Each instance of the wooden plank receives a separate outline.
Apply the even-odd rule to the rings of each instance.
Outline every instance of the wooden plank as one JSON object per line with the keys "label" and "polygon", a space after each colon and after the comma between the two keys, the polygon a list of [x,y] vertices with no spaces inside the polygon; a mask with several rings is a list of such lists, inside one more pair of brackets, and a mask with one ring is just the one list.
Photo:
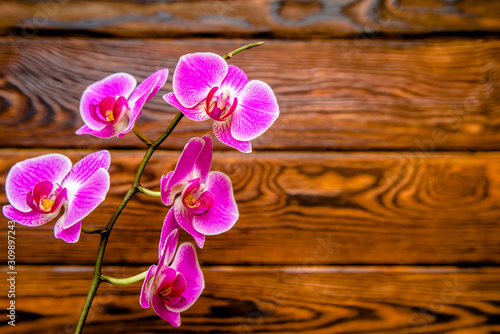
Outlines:
{"label": "wooden plank", "polygon": [[[500,153],[436,153],[426,156],[401,153],[258,153],[250,155],[215,152],[212,169],[226,173],[232,180],[240,212],[240,219],[232,230],[221,235],[208,238],[199,260],[204,264],[283,264],[298,265],[305,264],[500,264],[500,210],[498,203],[500,196]],[[130,202],[117,223],[111,238],[105,260],[108,264],[147,264],[157,257],[157,245],[162,223],[167,210],[159,200],[139,194]],[[85,234],[77,244],[70,245],[53,238],[52,223],[38,228],[17,226],[18,262],[23,263],[49,263],[88,264],[94,262],[99,236]],[[111,190],[104,204],[88,217],[86,224],[92,226],[105,225],[128,188],[140,159],[140,152],[112,151]],[[143,186],[158,190],[160,176],[173,169],[180,153],[160,151],[154,156],[143,177]],[[37,150],[0,150],[0,188],[9,169],[16,161],[49,152]],[[58,151],[69,155],[75,161],[86,152]],[[4,242],[7,234],[0,232],[0,240]],[[0,203],[6,203],[5,195],[1,194]],[[192,239],[183,234],[183,242]],[[5,231],[7,224],[0,226]]]}
{"label": "wooden plank", "polygon": [[[113,286],[102,284],[89,316],[85,333],[158,333],[162,332],[189,333],[305,333],[311,334],[350,333],[396,334],[409,333],[484,334],[497,332],[500,328],[498,321],[500,314],[500,268],[459,269],[454,268],[376,267],[327,267],[311,268],[283,267],[279,268],[239,267],[213,267],[203,269],[207,286],[201,297],[192,308],[183,313],[181,326],[177,331],[157,316],[152,309],[144,309],[137,303],[141,283],[130,286]],[[16,284],[16,327],[7,326],[5,319],[0,324],[1,333],[71,333],[81,308],[92,273],[90,267],[19,266]],[[112,275],[131,275],[147,268],[105,267],[105,272]],[[9,303],[6,293],[1,293],[0,301],[3,306]]]}
{"label": "wooden plank", "polygon": [[347,37],[358,36],[360,40],[381,35],[436,33],[491,32],[496,33],[500,32],[500,6],[497,1],[479,0],[451,1],[415,0],[389,1],[370,0],[304,1],[293,0],[277,1],[270,0],[188,1],[151,2],[135,1],[118,2],[112,1],[81,1],[54,0],[41,2],[25,1],[1,1],[0,6],[0,33],[32,37],[37,34],[85,34],[126,37],[172,37],[201,36],[240,37],[311,38]]}
{"label": "wooden plank", "polygon": [[[360,45],[354,41],[268,42],[263,46],[238,55],[231,62],[242,67],[251,78],[268,82],[276,92],[281,111],[280,117],[269,131],[253,142],[255,150],[338,150],[401,149],[422,151],[447,150],[500,150],[500,137],[498,129],[500,110],[500,40],[460,40],[410,41],[373,41]],[[58,147],[62,148],[143,147],[133,133],[119,140],[104,140],[89,136],[77,136],[73,133],[83,124],[78,113],[79,98],[86,86],[111,73],[121,71],[129,72],[141,79],[160,67],[175,68],[178,58],[188,52],[211,51],[223,54],[251,41],[242,40],[135,41],[120,40],[0,39],[1,104],[0,109],[0,142],[3,147]],[[139,124],[144,133],[155,138],[167,127],[176,110],[164,102],[160,95],[171,91],[171,72],[168,84],[146,107]],[[184,119],[165,147],[181,149],[190,137],[211,132],[211,121],[197,122]],[[229,149],[216,141],[217,149]]]}

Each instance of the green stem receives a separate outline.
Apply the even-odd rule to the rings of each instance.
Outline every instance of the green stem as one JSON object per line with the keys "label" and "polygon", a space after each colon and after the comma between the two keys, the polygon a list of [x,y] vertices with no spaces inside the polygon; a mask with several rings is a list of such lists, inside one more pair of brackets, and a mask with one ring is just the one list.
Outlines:
{"label": "green stem", "polygon": [[223,56],[224,60],[225,58],[226,60],[231,58],[236,54],[248,49],[262,45],[264,42],[261,41],[261,42],[254,43],[243,46],[231,52],[230,52]]}
{"label": "green stem", "polygon": [[148,196],[153,197],[161,197],[161,192],[153,191],[149,189],[143,187],[139,185],[138,187],[138,191]]}
{"label": "green stem", "polygon": [[83,233],[90,234],[101,234],[107,232],[107,230],[106,226],[92,227],[87,227],[82,225],[81,230]]}
{"label": "green stem", "polygon": [[100,280],[101,278],[101,281],[116,285],[126,285],[134,283],[139,281],[145,278],[148,271],[145,271],[141,273],[131,277],[125,278],[116,278],[104,275],[101,275]]}
{"label": "green stem", "polygon": [[93,278],[76,327],[75,334],[80,334],[82,331],[91,305],[99,286],[102,281],[101,274],[102,263],[104,254],[109,237],[113,227],[116,221],[128,202],[138,190],[140,179],[145,168],[149,160],[154,152],[159,146],[170,134],[182,118],[183,114],[179,111],[163,134],[149,146],[139,166],[132,184],[130,188],[116,210],[106,227],[107,231],[101,235],[101,239],[97,255]]}
{"label": "green stem", "polygon": [[137,126],[137,125],[134,124],[133,129],[134,132],[138,138],[142,141],[148,146],[150,146],[152,143],[152,141],[141,133]]}

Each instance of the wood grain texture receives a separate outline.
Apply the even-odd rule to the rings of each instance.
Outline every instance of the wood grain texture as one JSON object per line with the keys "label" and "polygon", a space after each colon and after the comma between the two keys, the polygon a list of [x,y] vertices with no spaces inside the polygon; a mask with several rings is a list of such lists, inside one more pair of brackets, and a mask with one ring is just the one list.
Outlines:
{"label": "wood grain texture", "polygon": [[39,34],[89,34],[101,36],[136,37],[183,37],[190,36],[247,37],[303,38],[356,37],[361,40],[380,35],[408,35],[434,33],[459,34],[465,32],[500,33],[500,6],[497,1],[479,0],[451,1],[439,0],[338,0],[334,1],[314,0],[307,1],[293,0],[281,0],[177,1],[162,2],[158,1],[128,1],[124,2],[108,1],[81,1],[54,0],[41,2],[29,1],[0,1],[0,33],[13,35],[28,36]]}
{"label": "wood grain texture", "polygon": [[[174,329],[137,301],[141,283],[123,287],[102,284],[87,320],[85,333],[150,333],[411,334],[500,334],[500,15],[500,2],[487,0],[189,0],[161,1],[0,0],[0,189],[4,189],[6,173],[16,161],[56,151],[68,155],[74,162],[96,149],[112,149],[111,190],[105,202],[84,221],[90,226],[105,225],[129,186],[141,158],[143,145],[133,134],[119,140],[105,140],[73,134],[82,123],[77,110],[81,93],[89,84],[115,72],[128,72],[141,80],[155,70],[166,67],[171,71],[166,87],[146,106],[138,125],[146,135],[157,138],[177,112],[160,98],[172,90],[172,72],[182,54],[201,51],[223,54],[245,44],[265,39],[264,46],[239,54],[229,61],[243,69],[250,78],[268,82],[278,97],[281,116],[270,130],[252,143],[256,153],[246,156],[216,142],[213,168],[231,176],[241,216],[233,230],[207,239],[204,250],[196,249],[206,277],[206,288],[200,300],[183,315],[183,327]],[[72,333],[89,286],[99,237],[85,234],[76,245],[54,239],[52,223],[36,228],[16,225],[16,327],[8,326],[6,316],[0,322],[0,333]],[[167,209],[159,201],[137,193],[116,224],[104,259],[105,273],[119,278],[136,274],[156,262],[159,233]],[[173,169],[182,148],[191,137],[211,133],[211,123],[184,120],[147,167],[142,184],[157,191],[159,177]],[[6,312],[8,287],[4,276],[0,288],[0,304]],[[6,218],[0,226],[0,246],[8,243]],[[183,230],[179,242],[193,241]],[[0,206],[7,203],[5,194],[0,190]]]}
{"label": "wood grain texture", "polygon": [[[300,42],[269,41],[263,46],[237,55],[231,62],[243,68],[251,78],[268,82],[276,93],[280,106],[281,115],[270,130],[253,142],[255,150],[340,150],[401,149],[422,151],[447,150],[500,150],[500,40],[459,40],[401,41],[369,41],[361,45],[354,41]],[[0,145],[4,147],[57,147],[62,148],[143,147],[133,134],[118,140],[103,140],[90,136],[77,136],[73,133],[82,125],[78,110],[80,96],[86,86],[113,72],[126,71],[142,79],[155,70],[165,66],[171,70],[170,78],[164,89],[147,105],[138,123],[145,134],[156,137],[166,128],[176,111],[162,100],[161,94],[171,91],[171,76],[179,57],[188,52],[211,51],[223,54],[251,40],[232,40],[144,41],[120,40],[0,39]],[[169,148],[181,149],[191,137],[211,132],[211,121],[197,122],[184,119],[167,144]],[[228,148],[216,141],[216,148]]]}
{"label": "wood grain texture", "polygon": [[[140,283],[129,286],[111,286],[103,283],[95,300],[84,333],[286,333],[322,334],[345,333],[401,334],[406,333],[479,334],[496,333],[500,328],[498,321],[500,314],[500,268],[477,269],[394,267],[322,267],[312,268],[280,267],[274,268],[250,267],[213,267],[203,269],[207,286],[197,304],[182,314],[182,326],[176,330],[159,318],[152,309],[142,309],[138,302]],[[19,266],[16,293],[17,320],[15,328],[6,325],[5,320],[0,323],[1,333],[71,333],[84,299],[91,272],[91,267],[73,267]],[[147,268],[107,267],[104,272],[113,275],[130,275]],[[6,306],[7,300],[5,294],[0,294],[0,303]]]}
{"label": "wood grain texture", "polygon": [[[499,263],[500,243],[498,237],[500,230],[500,153],[467,154],[463,153],[437,153],[427,156],[398,153],[264,153],[249,155],[216,152],[211,169],[225,172],[232,180],[241,217],[232,230],[221,235],[208,238],[200,259],[203,264],[272,264],[276,265],[331,264],[466,264],[475,265]],[[129,204],[118,221],[111,237],[105,260],[107,264],[146,264],[156,258],[159,234],[167,209],[159,200],[138,194]],[[85,234],[77,244],[70,245],[53,238],[53,223],[37,228],[17,227],[18,262],[23,263],[45,263],[90,264],[94,262],[99,236]],[[86,224],[92,226],[105,225],[128,188],[140,159],[140,152],[112,151],[111,190],[105,202],[87,218]],[[179,152],[157,152],[143,176],[143,186],[158,190],[160,176],[174,168]],[[36,150],[0,150],[0,188],[10,167],[17,161],[49,152]],[[62,151],[75,161],[86,152]],[[6,233],[0,233],[0,241],[5,242]],[[7,203],[3,193],[0,202]],[[192,239],[185,234],[182,240]]]}

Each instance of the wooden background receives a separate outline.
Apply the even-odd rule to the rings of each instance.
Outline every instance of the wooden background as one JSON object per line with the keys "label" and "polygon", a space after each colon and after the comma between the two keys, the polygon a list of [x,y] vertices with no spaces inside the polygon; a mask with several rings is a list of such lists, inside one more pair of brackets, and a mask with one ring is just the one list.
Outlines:
{"label": "wooden background", "polygon": [[[140,79],[165,66],[172,71],[162,94],[171,91],[172,72],[180,56],[188,52],[209,51],[223,54],[245,44],[264,39],[264,46],[236,55],[230,62],[243,68],[250,78],[268,82],[277,94],[281,115],[272,128],[254,142],[254,153],[245,155],[216,143],[213,168],[231,176],[242,217],[230,232],[207,239],[206,248],[197,252],[206,277],[206,289],[198,302],[182,315],[182,326],[176,330],[138,303],[139,283],[124,288],[102,284],[87,322],[85,333],[388,333],[479,334],[500,332],[500,0],[369,0],[89,1],[25,1],[0,1],[0,185],[3,190],[6,173],[16,161],[50,152],[61,152],[75,161],[92,151],[105,148],[112,152],[112,187],[105,202],[85,221],[90,226],[105,225],[128,187],[142,155],[142,143],[132,134],[115,141],[73,134],[82,123],[78,113],[79,98],[87,85],[113,72],[126,71]],[[99,237],[86,234],[73,246],[53,238],[53,223],[39,228],[16,227],[16,327],[8,326],[4,314],[0,320],[0,333],[72,333],[89,286]],[[120,277],[134,274],[156,262],[157,243],[166,208],[156,200],[137,194],[116,223],[105,257],[105,273]],[[143,185],[157,190],[159,177],[172,169],[187,139],[211,132],[211,122],[193,122],[185,118],[153,158],[144,175]],[[177,112],[161,100],[160,94],[148,103],[138,124],[146,135],[156,139]],[[6,310],[8,287],[3,276],[0,294],[0,308]],[[6,255],[7,219],[0,226],[0,239]],[[7,204],[4,192],[0,193],[0,204]],[[191,239],[184,232],[182,242]]]}

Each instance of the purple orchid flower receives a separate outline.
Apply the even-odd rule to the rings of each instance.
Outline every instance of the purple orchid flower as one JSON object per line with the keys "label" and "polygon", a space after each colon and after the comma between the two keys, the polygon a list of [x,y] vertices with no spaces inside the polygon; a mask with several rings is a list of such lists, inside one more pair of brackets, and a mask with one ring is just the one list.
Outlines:
{"label": "purple orchid flower", "polygon": [[138,86],[135,78],[129,74],[125,73],[115,73],[87,87],[82,96],[80,103],[80,113],[85,124],[75,132],[78,134],[90,134],[102,138],[121,137],[131,131],[135,123],[141,114],[143,105],[153,97],[166,82],[168,75],[168,69],[162,69],[155,72],[148,77]]}
{"label": "purple orchid flower", "polygon": [[205,286],[203,274],[198,262],[194,246],[190,243],[184,243],[179,246],[176,256],[174,257],[178,236],[178,230],[174,229],[167,235],[166,225],[172,225],[167,221],[162,230],[159,248],[159,261],[158,265],[152,265],[148,271],[143,284],[139,301],[141,306],[145,308],[152,306],[154,310],[160,317],[174,326],[179,327],[181,323],[180,313],[192,306],[201,294]]}
{"label": "purple orchid flower", "polygon": [[271,88],[266,83],[256,80],[249,81],[245,73],[235,65],[230,65],[221,57],[212,53],[196,53],[182,56],[173,75],[173,93],[166,94],[164,98],[168,103],[176,107],[187,117],[196,121],[202,121],[210,118],[214,120],[213,128],[215,136],[223,143],[245,153],[251,152],[251,140],[263,134],[273,123],[279,115],[279,109],[276,98]]}
{"label": "purple orchid flower", "polygon": [[65,212],[58,220],[54,227],[55,237],[70,243],[77,242],[80,236],[81,220],[91,212],[104,200],[110,185],[108,170],[110,163],[110,156],[108,151],[100,151],[88,155],[73,166],[69,158],[60,154],[49,154],[25,160],[14,165],[9,172],[6,179],[5,192],[10,205],[3,206],[2,212],[6,217],[20,224],[28,226],[40,226],[56,218],[64,205]]}
{"label": "purple orchid flower", "polygon": [[[228,176],[220,172],[209,172],[212,158],[212,142],[210,136],[192,138],[186,145],[174,170],[161,178],[161,199],[166,206],[173,205],[167,216],[166,220],[172,221],[173,216],[180,226],[190,234],[191,234],[199,247],[203,248],[206,235],[216,235],[227,231],[234,226],[239,217],[238,209],[234,197],[231,181]],[[177,225],[172,225],[170,229],[177,228]],[[176,200],[174,196],[181,194]]]}

